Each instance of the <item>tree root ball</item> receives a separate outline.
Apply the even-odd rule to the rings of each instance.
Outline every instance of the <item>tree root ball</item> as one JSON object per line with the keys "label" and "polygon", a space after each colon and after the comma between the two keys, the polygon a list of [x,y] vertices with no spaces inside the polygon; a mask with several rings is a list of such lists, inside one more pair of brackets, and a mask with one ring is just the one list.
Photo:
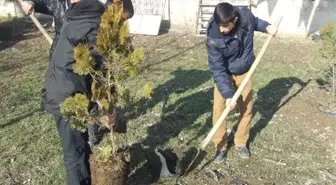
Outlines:
{"label": "tree root ball", "polygon": [[128,177],[130,173],[129,162],[129,151],[127,150],[119,150],[119,151],[113,154],[111,154],[110,158],[107,162],[101,160],[98,154],[93,154],[90,159],[91,179],[91,184],[94,185],[125,185],[127,181]]}

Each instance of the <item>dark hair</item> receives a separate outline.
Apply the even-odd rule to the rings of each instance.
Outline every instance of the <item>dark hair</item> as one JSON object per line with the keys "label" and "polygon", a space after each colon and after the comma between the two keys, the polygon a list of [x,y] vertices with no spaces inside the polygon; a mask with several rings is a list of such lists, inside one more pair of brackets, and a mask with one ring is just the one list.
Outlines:
{"label": "dark hair", "polygon": [[214,13],[214,19],[217,24],[225,24],[229,22],[231,22],[235,19],[236,15],[235,9],[234,8],[231,4],[224,2],[225,3],[220,3],[216,5]]}

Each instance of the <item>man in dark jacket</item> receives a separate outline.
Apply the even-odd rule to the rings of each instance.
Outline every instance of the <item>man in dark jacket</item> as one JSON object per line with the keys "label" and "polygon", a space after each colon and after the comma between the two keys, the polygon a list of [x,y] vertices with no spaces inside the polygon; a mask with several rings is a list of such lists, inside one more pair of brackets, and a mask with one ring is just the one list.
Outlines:
{"label": "man in dark jacket", "polygon": [[[223,112],[226,106],[230,106],[231,110],[235,108],[236,102],[230,102],[235,90],[239,87],[255,59],[253,51],[253,41],[254,31],[275,34],[276,30],[267,22],[255,17],[249,9],[244,7],[235,7],[228,3],[219,3],[215,8],[214,14],[209,22],[207,30],[207,40],[206,44],[208,56],[209,68],[212,73],[216,85],[214,91],[213,120],[213,124],[215,124]],[[241,157],[248,158],[250,153],[246,145],[249,137],[249,126],[252,116],[252,80],[250,80],[242,93],[241,97],[237,101],[240,110],[240,114],[237,129],[235,133],[234,142],[237,150]],[[215,156],[215,162],[221,162],[226,159],[227,139],[226,122],[224,122],[213,139],[213,141],[217,148]]]}
{"label": "man in dark jacket", "polygon": [[[90,76],[79,75],[73,72],[73,65],[75,61],[74,56],[74,48],[81,43],[88,43],[90,48],[94,47],[100,24],[101,15],[105,12],[105,4],[97,0],[70,0],[68,9],[66,10],[62,25],[59,31],[59,38],[55,44],[55,48],[52,54],[48,69],[45,78],[44,91],[42,97],[42,102],[44,109],[55,116],[56,124],[61,141],[68,185],[90,185],[90,175],[88,159],[91,151],[87,141],[87,132],[83,133],[70,127],[69,120],[63,117],[60,111],[60,104],[67,98],[72,96],[77,93],[91,95],[91,80]],[[92,52],[93,58],[99,58],[99,56]],[[100,61],[96,61],[98,66]]]}
{"label": "man in dark jacket", "polygon": [[97,0],[83,0],[76,3],[71,3],[65,14],[62,28],[59,31],[59,37],[55,46],[47,72],[45,77],[45,81],[43,97],[43,105],[46,111],[53,114],[55,118],[58,131],[60,136],[63,153],[68,185],[90,185],[90,176],[88,158],[89,158],[90,148],[87,142],[87,133],[84,134],[77,130],[72,129],[68,120],[64,118],[60,112],[60,104],[67,98],[77,93],[82,93],[89,94],[90,90],[90,80],[88,76],[83,76],[73,73],[74,54],[73,51],[76,45],[84,41],[90,44],[95,44],[96,38],[100,22],[100,18],[105,9],[103,5]]}

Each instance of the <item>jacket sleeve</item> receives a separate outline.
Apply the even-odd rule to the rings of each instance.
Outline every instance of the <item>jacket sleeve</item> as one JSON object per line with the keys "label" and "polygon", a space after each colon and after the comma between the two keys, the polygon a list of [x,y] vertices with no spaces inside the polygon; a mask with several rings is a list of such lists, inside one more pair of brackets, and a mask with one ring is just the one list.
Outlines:
{"label": "jacket sleeve", "polygon": [[222,54],[219,50],[219,49],[214,46],[208,39],[206,44],[208,55],[209,68],[213,76],[215,83],[221,94],[225,99],[232,98],[233,96],[233,90],[231,86],[231,82],[229,79],[227,65],[225,65],[224,59]]}
{"label": "jacket sleeve", "polygon": [[257,31],[265,33],[267,32],[266,28],[271,24],[266,21],[261,19],[260,19],[257,17],[256,17],[252,14],[254,21],[255,27],[255,31]]}
{"label": "jacket sleeve", "polygon": [[[75,62],[75,60],[73,52],[68,52],[68,57],[69,59],[65,65],[66,71],[67,79],[73,83],[73,94],[77,93],[81,93],[85,94],[90,100],[91,94],[92,77],[89,75],[81,75],[74,72],[73,65]],[[90,55],[94,58],[95,62],[99,62],[96,57],[99,55],[98,54],[94,49],[96,38],[98,32],[97,29],[87,29],[85,33],[84,29],[83,32],[85,34],[77,34],[72,32],[68,34],[66,39],[62,40],[62,46],[71,48],[71,50],[75,50],[73,49],[80,44],[87,44],[89,49]],[[58,43],[61,43],[61,39],[60,42]]]}
{"label": "jacket sleeve", "polygon": [[94,67],[95,69],[99,68],[103,68],[104,66],[104,62],[102,57],[95,49],[96,40],[98,35],[98,29],[93,29],[92,31],[88,32],[86,36],[87,38],[87,43],[89,47],[89,50],[91,55],[94,59],[96,64]]}
{"label": "jacket sleeve", "polygon": [[34,4],[34,6],[35,12],[49,15],[53,15],[53,11],[47,7],[52,7],[50,6],[51,4],[51,0],[31,0]]}

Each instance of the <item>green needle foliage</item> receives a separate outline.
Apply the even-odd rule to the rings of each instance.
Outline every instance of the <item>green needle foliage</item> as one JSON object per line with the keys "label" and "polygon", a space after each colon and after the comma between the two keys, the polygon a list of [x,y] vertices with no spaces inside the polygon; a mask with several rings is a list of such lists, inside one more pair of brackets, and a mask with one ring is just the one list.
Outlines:
{"label": "green needle foliage", "polygon": [[330,67],[326,75],[327,81],[331,84],[332,94],[331,92],[332,96],[333,103],[336,103],[335,95],[336,87],[336,69],[335,71],[336,65],[336,29],[335,25],[331,22],[328,22],[326,26],[320,30],[321,36],[323,40],[322,41],[322,45],[320,51],[322,57],[327,60]]}

